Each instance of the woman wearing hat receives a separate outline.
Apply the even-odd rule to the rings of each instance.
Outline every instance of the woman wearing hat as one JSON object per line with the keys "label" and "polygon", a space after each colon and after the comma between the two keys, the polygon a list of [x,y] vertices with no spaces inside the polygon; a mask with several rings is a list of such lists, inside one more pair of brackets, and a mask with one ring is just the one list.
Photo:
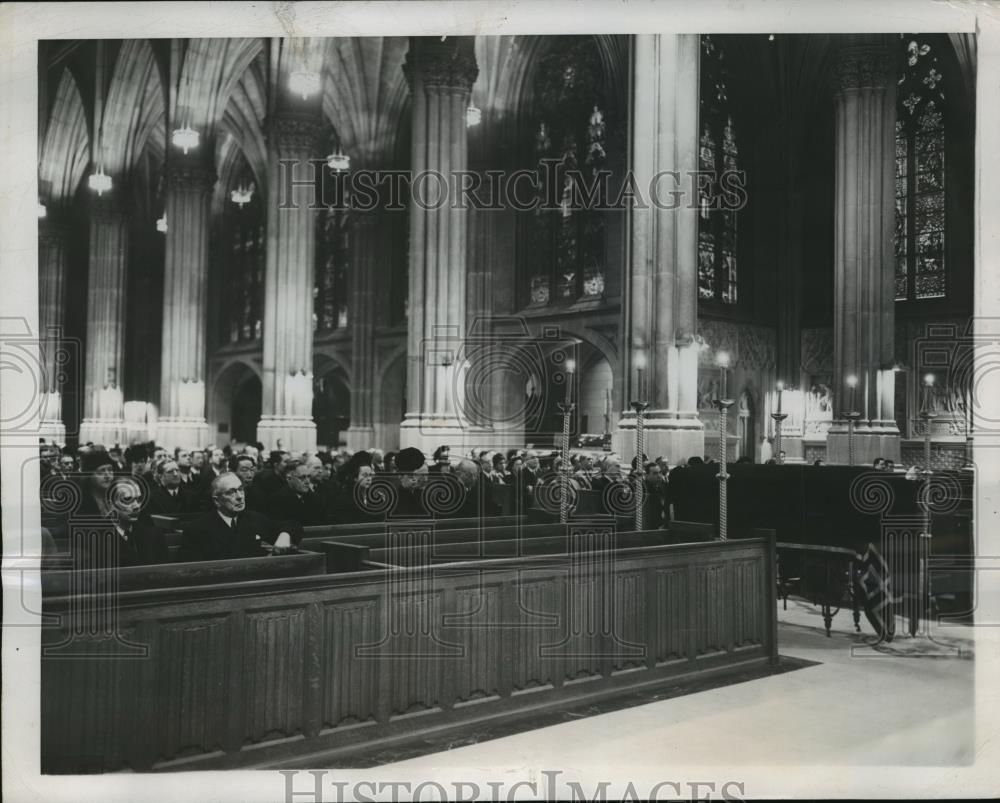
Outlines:
{"label": "woman wearing hat", "polygon": [[91,449],[83,452],[80,459],[81,471],[80,483],[81,499],[79,515],[87,517],[106,517],[111,511],[110,490],[115,478],[113,460],[104,449]]}
{"label": "woman wearing hat", "polygon": [[361,522],[378,518],[377,514],[371,507],[368,500],[368,490],[375,475],[372,453],[365,451],[358,451],[343,465],[337,475],[333,495],[328,500],[328,514],[337,523]]}

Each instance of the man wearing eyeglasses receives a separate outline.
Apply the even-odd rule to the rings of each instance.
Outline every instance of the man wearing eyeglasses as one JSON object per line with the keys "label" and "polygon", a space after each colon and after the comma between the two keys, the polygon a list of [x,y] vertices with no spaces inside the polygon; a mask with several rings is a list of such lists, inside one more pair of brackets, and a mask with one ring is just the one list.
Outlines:
{"label": "man wearing eyeglasses", "polygon": [[296,522],[276,522],[261,514],[246,508],[245,492],[240,478],[234,473],[226,472],[215,478],[210,485],[210,497],[213,509],[184,527],[179,558],[185,561],[202,561],[261,556],[286,552],[302,539],[302,528]]}
{"label": "man wearing eyeglasses", "polygon": [[286,486],[270,497],[266,503],[266,510],[271,517],[277,520],[293,520],[304,526],[323,524],[327,521],[323,503],[314,489],[314,467],[307,461],[293,460],[287,464],[285,472]]}

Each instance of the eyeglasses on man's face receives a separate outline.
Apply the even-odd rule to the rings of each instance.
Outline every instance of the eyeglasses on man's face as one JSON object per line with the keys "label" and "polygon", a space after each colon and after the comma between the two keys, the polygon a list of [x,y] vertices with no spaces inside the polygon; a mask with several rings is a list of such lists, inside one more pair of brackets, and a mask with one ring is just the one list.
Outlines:
{"label": "eyeglasses on man's face", "polygon": [[238,487],[229,489],[219,492],[219,495],[224,496],[231,498],[241,495],[245,495],[245,489],[242,487]]}

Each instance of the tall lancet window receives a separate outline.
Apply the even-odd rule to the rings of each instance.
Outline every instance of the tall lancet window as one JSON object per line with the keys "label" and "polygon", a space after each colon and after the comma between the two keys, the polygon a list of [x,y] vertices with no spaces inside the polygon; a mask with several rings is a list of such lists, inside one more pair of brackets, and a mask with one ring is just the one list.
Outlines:
{"label": "tall lancet window", "polygon": [[228,239],[227,291],[222,294],[227,303],[223,319],[225,323],[224,340],[232,344],[261,338],[262,328],[265,266],[266,258],[266,213],[252,170],[245,162],[242,168],[234,171],[225,196]]}
{"label": "tall lancet window", "polygon": [[540,61],[534,86],[534,123],[530,145],[537,178],[537,206],[529,215],[522,304],[536,306],[602,298],[606,289],[605,216],[597,207],[605,205],[609,190],[604,175],[612,127],[604,94],[604,81],[600,55],[592,36],[560,36]]}
{"label": "tall lancet window", "polygon": [[945,297],[947,288],[945,258],[945,97],[943,69],[931,40],[919,35],[900,35],[901,74],[897,85],[896,165],[895,290],[896,300],[917,300]]}
{"label": "tall lancet window", "polygon": [[[328,166],[323,166],[319,182],[318,191],[325,200],[333,202],[325,209],[316,213],[316,234],[313,327],[318,332],[345,329],[348,325],[348,288],[350,245],[345,173],[334,173]],[[335,134],[331,133],[328,144],[330,154],[340,151],[340,146]]]}
{"label": "tall lancet window", "polygon": [[327,331],[346,328],[348,324],[349,221],[348,214],[343,208],[330,207],[317,213],[317,225],[313,323],[315,331]]}
{"label": "tall lancet window", "polygon": [[699,169],[705,176],[700,180],[698,230],[698,277],[699,299],[736,305],[738,298],[737,226],[738,212],[727,205],[720,181],[724,173],[737,170],[739,154],[733,116],[728,95],[728,68],[724,49],[717,39],[707,35],[701,37]]}

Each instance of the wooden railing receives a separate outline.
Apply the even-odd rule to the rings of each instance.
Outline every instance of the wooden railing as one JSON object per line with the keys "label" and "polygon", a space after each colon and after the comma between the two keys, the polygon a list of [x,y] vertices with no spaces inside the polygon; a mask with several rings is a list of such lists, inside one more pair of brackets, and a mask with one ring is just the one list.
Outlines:
{"label": "wooden railing", "polygon": [[42,689],[42,772],[82,772],[216,769],[242,767],[349,766],[354,751],[472,722],[484,722],[669,683],[673,685],[738,668],[763,667],[777,662],[774,533],[765,538],[582,551],[416,568],[383,570],[364,563],[362,572],[121,592],[116,599],[116,635],[70,632],[71,610],[88,601],[72,596],[45,595],[45,612],[63,617],[60,626],[43,632]]}

